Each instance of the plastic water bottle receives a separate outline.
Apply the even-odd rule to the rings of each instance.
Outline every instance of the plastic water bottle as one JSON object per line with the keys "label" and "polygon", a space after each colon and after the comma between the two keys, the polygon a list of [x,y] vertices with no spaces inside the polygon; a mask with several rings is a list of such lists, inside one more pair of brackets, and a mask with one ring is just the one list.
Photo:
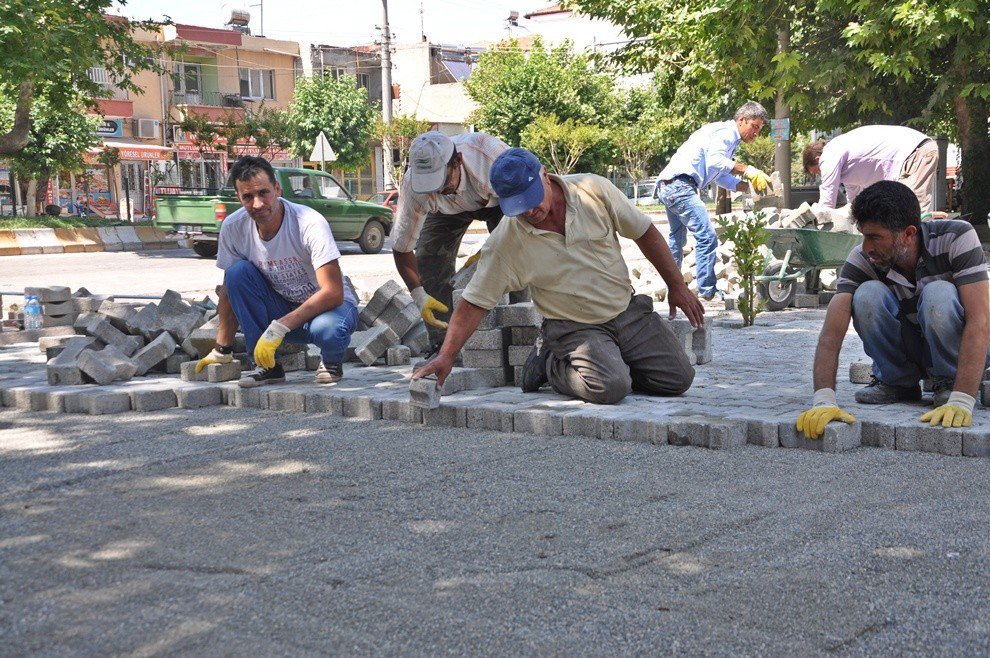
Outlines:
{"label": "plastic water bottle", "polygon": [[24,320],[25,330],[41,330],[43,325],[42,316],[42,308],[36,296],[27,296],[24,311]]}

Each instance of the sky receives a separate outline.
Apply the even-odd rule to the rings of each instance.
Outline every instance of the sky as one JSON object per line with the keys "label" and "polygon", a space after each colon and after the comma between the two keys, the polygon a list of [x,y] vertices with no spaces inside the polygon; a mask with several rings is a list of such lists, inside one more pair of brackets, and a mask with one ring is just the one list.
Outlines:
{"label": "sky", "polygon": [[[222,27],[225,6],[247,7],[251,13],[252,34],[261,34],[261,9],[257,3],[264,2],[264,36],[294,41],[341,46],[371,44],[380,36],[377,27],[381,24],[382,4],[379,0],[234,0],[129,0],[122,6],[118,4],[115,13],[137,19],[161,19],[165,13],[175,22],[210,27]],[[388,0],[389,21],[395,41],[399,43],[419,42],[421,35],[421,6],[423,27],[429,42],[454,45],[469,45],[482,41],[495,41],[507,37],[506,20],[511,10],[517,10],[520,15],[555,3],[551,0]]]}

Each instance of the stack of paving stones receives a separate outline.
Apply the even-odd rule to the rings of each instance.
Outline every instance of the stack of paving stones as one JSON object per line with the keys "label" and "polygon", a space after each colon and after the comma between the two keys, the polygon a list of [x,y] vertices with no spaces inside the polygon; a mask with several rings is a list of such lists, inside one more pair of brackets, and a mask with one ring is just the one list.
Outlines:
{"label": "stack of paving stones", "polygon": [[373,366],[381,360],[388,365],[399,365],[408,364],[412,355],[419,355],[429,348],[429,339],[417,305],[398,283],[390,279],[375,291],[368,303],[360,308],[359,316],[360,320],[359,330],[352,335],[347,352],[347,361],[359,360],[366,366]]}

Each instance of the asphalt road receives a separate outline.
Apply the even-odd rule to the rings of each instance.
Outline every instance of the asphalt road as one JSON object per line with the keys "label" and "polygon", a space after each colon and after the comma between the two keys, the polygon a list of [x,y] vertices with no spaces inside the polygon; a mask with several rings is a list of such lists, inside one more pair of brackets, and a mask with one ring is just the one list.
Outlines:
{"label": "asphalt road", "polygon": [[207,409],[97,417],[0,412],[0,655],[561,655],[812,655],[829,654],[986,655],[990,649],[990,582],[988,536],[990,517],[989,461],[864,449],[836,456],[752,447],[733,452],[429,428],[237,409]]}

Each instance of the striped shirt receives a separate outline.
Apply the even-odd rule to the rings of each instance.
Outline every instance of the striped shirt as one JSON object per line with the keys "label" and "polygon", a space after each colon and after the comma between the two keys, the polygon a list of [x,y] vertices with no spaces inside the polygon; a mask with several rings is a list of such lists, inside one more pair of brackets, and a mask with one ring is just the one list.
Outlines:
{"label": "striped shirt", "polygon": [[970,283],[988,280],[988,270],[985,255],[974,227],[966,221],[952,220],[933,220],[922,223],[920,228],[922,241],[921,250],[916,267],[914,284],[894,268],[886,273],[875,268],[864,253],[861,245],[854,248],[841,269],[836,288],[841,293],[854,293],[859,285],[871,280],[881,281],[893,292],[908,320],[917,324],[917,299],[926,284],[939,280],[952,282],[957,288]]}
{"label": "striped shirt", "polygon": [[400,186],[396,219],[391,232],[393,251],[407,253],[415,248],[427,214],[452,215],[498,205],[498,197],[491,187],[489,176],[492,162],[509,147],[501,140],[485,133],[475,132],[450,137],[457,152],[462,154],[461,180],[455,194],[426,193],[418,194],[412,191],[410,176],[404,176]]}

